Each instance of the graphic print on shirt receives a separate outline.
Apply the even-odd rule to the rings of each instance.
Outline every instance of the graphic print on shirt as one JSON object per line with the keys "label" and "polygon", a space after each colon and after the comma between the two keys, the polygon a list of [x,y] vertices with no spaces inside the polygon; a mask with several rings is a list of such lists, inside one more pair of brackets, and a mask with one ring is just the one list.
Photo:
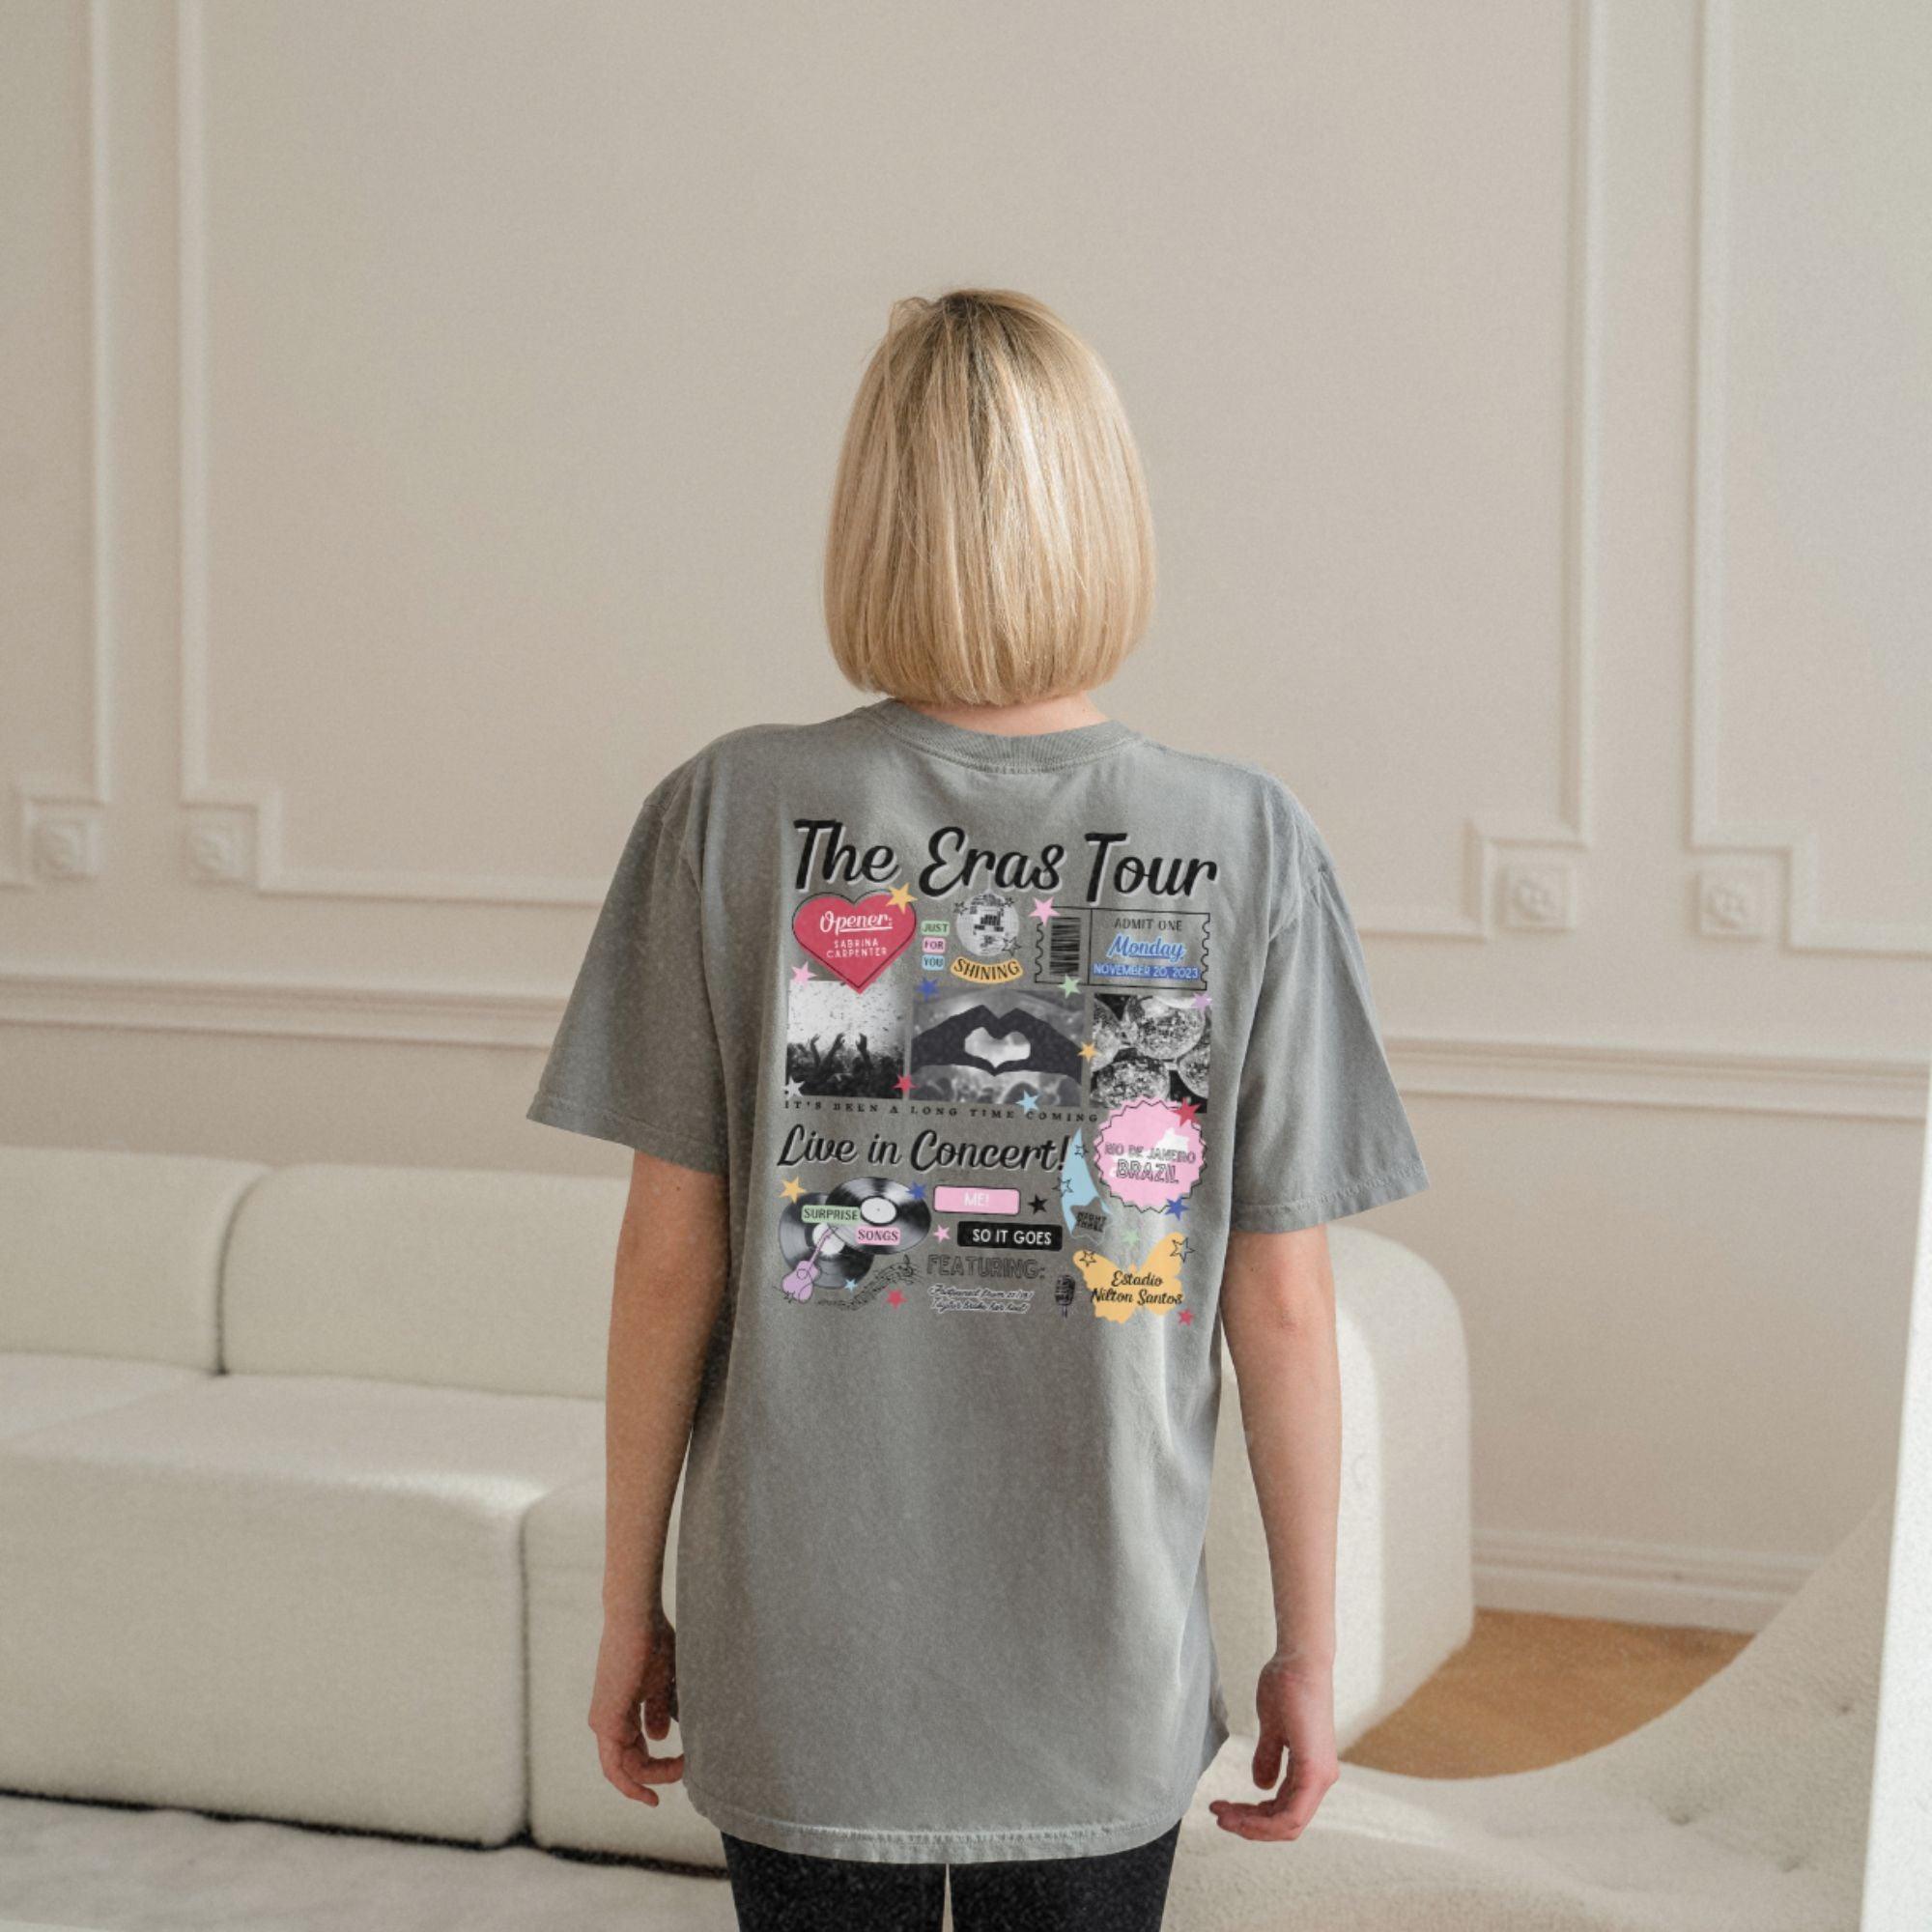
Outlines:
{"label": "graphic print on shirt", "polygon": [[1123,1323],[1142,1309],[1158,1315],[1179,1307],[1183,1298],[1180,1282],[1182,1251],[1186,1237],[1177,1233],[1164,1238],[1143,1264],[1125,1266],[1099,1253],[1083,1250],[1072,1257],[1092,1295],[1094,1314],[1104,1320]]}
{"label": "graphic print on shirt", "polygon": [[[889,843],[862,847],[838,820],[801,819],[789,924],[783,1134],[778,1233],[787,1299],[811,1308],[908,1307],[923,1277],[932,1313],[1071,1314],[1078,1304],[1112,1324],[1177,1310],[1184,1325],[1184,1214],[1205,1166],[1211,1048],[1210,914],[1203,901],[1219,868],[1210,859],[1141,859],[1123,832],[1096,833],[1031,854],[976,850],[960,826],[940,827],[909,866]],[[1066,888],[1084,880],[1088,903],[1075,903]],[[1127,904],[1134,894],[1182,904]]]}
{"label": "graphic print on shirt", "polygon": [[[1079,1050],[1086,1027],[1085,1000],[1076,979],[1046,986],[1027,983],[1027,968],[1021,957],[1023,914],[1011,895],[984,889],[960,901],[951,919],[926,918],[913,1021],[911,1096],[917,1099],[986,1105],[1078,1109],[1084,1066]],[[1054,915],[1051,900],[1036,898],[1026,918],[1043,922]]]}
{"label": "graphic print on shirt", "polygon": [[904,1255],[925,1238],[933,1224],[921,1186],[908,1187],[885,1178],[856,1176],[821,1192],[807,1192],[794,1181],[780,1191],[787,1197],[780,1218],[780,1247],[790,1267],[781,1285],[794,1300],[808,1299],[815,1289],[833,1289],[832,1300],[856,1305],[851,1292],[871,1273],[876,1260]]}
{"label": "graphic print on shirt", "polygon": [[792,918],[792,936],[809,960],[794,968],[787,1002],[786,1091],[816,1096],[886,1096],[900,1091],[909,1003],[905,976],[887,972],[912,940],[915,923],[908,893],[875,893],[856,900],[837,894],[818,895],[799,904]]}

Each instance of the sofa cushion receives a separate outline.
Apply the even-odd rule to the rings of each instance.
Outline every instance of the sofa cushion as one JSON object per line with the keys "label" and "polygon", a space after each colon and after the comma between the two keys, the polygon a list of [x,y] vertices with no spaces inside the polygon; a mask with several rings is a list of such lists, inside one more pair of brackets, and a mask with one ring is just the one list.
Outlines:
{"label": "sofa cushion", "polygon": [[498,1395],[321,1378],[225,1376],[0,1442],[0,1787],[53,1795],[171,1804],[500,1844],[526,1816],[522,1518],[536,1497],[601,1467],[602,1405],[581,1399]]}
{"label": "sofa cushion", "polygon": [[239,1198],[267,1170],[256,1164],[195,1156],[7,1145],[0,1154],[0,1349],[163,1362],[209,1372],[217,1367],[217,1286],[222,1247]]}
{"label": "sofa cushion", "polygon": [[78,1355],[0,1352],[0,1438],[12,1435],[206,1379],[203,1372],[160,1364]]}
{"label": "sofa cushion", "polygon": [[223,1364],[230,1372],[355,1377],[493,1391],[602,1398],[612,1269],[627,1188],[624,1181],[508,1172],[308,1164],[277,1170],[253,1190],[236,1219],[222,1277]]}

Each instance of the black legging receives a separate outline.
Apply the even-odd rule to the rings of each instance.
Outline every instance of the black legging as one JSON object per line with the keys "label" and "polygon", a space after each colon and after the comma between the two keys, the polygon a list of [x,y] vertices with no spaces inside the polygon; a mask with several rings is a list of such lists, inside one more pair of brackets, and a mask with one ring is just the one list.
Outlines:
{"label": "black legging", "polygon": [[[1116,1852],[1076,1857],[952,1864],[951,1870],[954,1932],[1159,1932],[1179,1827],[1179,1821],[1148,1843]],[[893,1863],[841,1860],[777,1850],[722,1834],[740,1932],[939,1932],[949,1867],[942,1863]]]}

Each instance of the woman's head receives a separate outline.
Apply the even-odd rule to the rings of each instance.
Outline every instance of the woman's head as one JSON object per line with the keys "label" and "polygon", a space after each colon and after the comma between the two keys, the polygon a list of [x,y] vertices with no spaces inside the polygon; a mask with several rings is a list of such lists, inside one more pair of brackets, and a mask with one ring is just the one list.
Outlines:
{"label": "woman's head", "polygon": [[1155,577],[1151,525],[1136,446],[1111,378],[1094,351],[1038,300],[1009,290],[959,289],[935,298],[901,298],[860,382],[838,468],[825,558],[824,610],[835,659],[858,688],[928,703],[1009,705],[1085,691],[1107,680],[1141,638],[1151,611]]}

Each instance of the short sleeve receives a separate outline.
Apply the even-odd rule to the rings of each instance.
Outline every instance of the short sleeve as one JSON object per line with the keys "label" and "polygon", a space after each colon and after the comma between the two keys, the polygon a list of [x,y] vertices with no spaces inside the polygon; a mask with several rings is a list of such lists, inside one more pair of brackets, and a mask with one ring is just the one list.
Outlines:
{"label": "short sleeve", "polygon": [[1243,1232],[1286,1232],[1311,1227],[1423,1191],[1430,1182],[1381,1045],[1363,952],[1344,895],[1320,839],[1313,838],[1298,900],[1268,942],[1255,1014],[1238,1080],[1230,1227]]}
{"label": "short sleeve", "polygon": [[690,829],[691,786],[689,766],[674,771],[644,800],[621,855],[526,1118],[622,1144],[679,1165],[708,1172],[724,1172],[728,1142],[723,1066],[704,964],[702,891]]}

